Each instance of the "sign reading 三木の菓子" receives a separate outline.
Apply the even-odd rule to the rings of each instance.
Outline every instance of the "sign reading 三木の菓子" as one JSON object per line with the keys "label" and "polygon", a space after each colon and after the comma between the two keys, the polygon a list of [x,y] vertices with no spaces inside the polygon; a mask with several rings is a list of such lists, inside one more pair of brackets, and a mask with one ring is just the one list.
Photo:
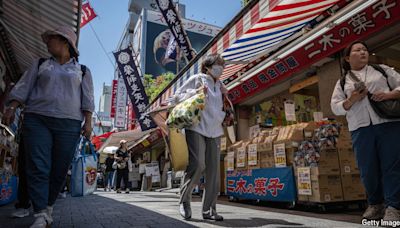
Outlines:
{"label": "sign reading \u4e09\u6728\u306e\u83d3\u5b50", "polygon": [[291,202],[296,201],[296,193],[292,167],[285,167],[283,168],[275,168],[253,169],[251,170],[227,172],[227,192],[228,196],[232,196],[239,199],[256,199],[268,201],[272,201]]}

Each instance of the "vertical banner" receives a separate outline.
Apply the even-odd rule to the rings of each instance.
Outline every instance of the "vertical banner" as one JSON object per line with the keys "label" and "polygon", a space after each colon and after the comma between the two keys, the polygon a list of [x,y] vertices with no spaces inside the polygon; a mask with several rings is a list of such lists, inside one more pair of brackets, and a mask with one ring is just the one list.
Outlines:
{"label": "vertical banner", "polygon": [[126,109],[127,93],[126,88],[124,82],[122,78],[119,78],[118,81],[117,100],[116,109],[115,126],[119,128],[125,128],[126,124]]}
{"label": "vertical banner", "polygon": [[184,54],[185,58],[189,61],[194,58],[194,53],[192,52],[192,48],[190,42],[182,24],[181,20],[172,1],[170,0],[155,0],[172,33],[181,50]]}
{"label": "vertical banner", "polygon": [[138,120],[141,127],[142,131],[145,131],[156,127],[157,126],[149,115],[150,114],[145,114],[146,108],[149,104],[149,101],[147,96],[138,70],[132,55],[133,53],[132,49],[129,47],[114,53],[119,70],[125,83],[128,94],[131,101]]}
{"label": "vertical banner", "polygon": [[91,3],[87,2],[82,5],[81,23],[80,25],[81,29],[83,27],[97,16],[90,4]]}
{"label": "vertical banner", "polygon": [[118,84],[118,80],[113,80],[112,85],[112,93],[111,104],[111,108],[110,117],[113,118],[115,117],[116,110],[117,96]]}

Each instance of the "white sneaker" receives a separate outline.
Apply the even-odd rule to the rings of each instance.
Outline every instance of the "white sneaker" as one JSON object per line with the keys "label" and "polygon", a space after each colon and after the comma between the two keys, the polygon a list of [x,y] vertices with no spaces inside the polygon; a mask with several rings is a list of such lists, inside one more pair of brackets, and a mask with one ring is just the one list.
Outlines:
{"label": "white sneaker", "polygon": [[377,220],[382,219],[385,212],[385,209],[383,204],[380,204],[376,205],[369,205],[365,212],[364,211],[363,218],[370,220]]}
{"label": "white sneaker", "polygon": [[52,212],[53,214],[53,206],[47,206],[46,208],[46,212],[48,216],[48,219],[50,223],[49,224],[53,223]]}
{"label": "white sneaker", "polygon": [[400,221],[400,210],[397,209],[390,206],[387,209],[386,207],[385,214],[383,220],[388,221]]}
{"label": "white sneaker", "polygon": [[45,228],[52,223],[49,221],[49,217],[48,217],[47,213],[43,212],[40,213],[34,214],[35,220],[35,222],[29,227],[32,228]]}
{"label": "white sneaker", "polygon": [[66,192],[61,192],[63,193],[59,193],[58,198],[61,199],[65,199],[67,196]]}
{"label": "white sneaker", "polygon": [[29,216],[29,210],[27,209],[22,208],[18,208],[17,210],[16,208],[16,211],[12,213],[12,217],[17,218],[21,218]]}

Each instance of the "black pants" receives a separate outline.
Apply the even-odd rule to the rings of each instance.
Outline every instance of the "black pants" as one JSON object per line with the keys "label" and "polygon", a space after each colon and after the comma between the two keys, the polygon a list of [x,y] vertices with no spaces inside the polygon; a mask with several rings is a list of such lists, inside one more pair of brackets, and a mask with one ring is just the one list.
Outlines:
{"label": "black pants", "polygon": [[129,178],[129,172],[128,168],[124,168],[126,169],[117,169],[117,179],[116,188],[119,189],[120,189],[121,183],[121,179],[123,179],[125,188],[128,189],[129,189],[129,183],[128,178],[129,180],[128,176]]}
{"label": "black pants", "polygon": [[15,205],[16,208],[20,208],[27,209],[30,207],[30,203],[27,184],[26,168],[26,164],[25,160],[26,156],[23,139],[21,137],[19,145],[18,158],[18,173],[19,177],[18,192],[18,201]]}

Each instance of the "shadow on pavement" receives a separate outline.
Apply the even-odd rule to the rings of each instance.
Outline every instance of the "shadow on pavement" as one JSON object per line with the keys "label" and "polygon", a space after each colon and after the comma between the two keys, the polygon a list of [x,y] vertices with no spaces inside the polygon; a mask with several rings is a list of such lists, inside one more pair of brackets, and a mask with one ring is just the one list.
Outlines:
{"label": "shadow on pavement", "polygon": [[[83,197],[71,197],[69,196],[65,199],[61,199],[57,200],[54,210],[53,215],[54,222],[51,228],[63,227],[83,227],[87,228],[94,227],[108,227],[112,228],[119,227],[134,227],[138,226],[147,227],[171,227],[175,228],[180,227],[196,227],[194,226],[173,218],[136,206],[123,202],[94,194]],[[11,218],[10,215],[13,211],[13,203],[5,206],[0,207],[0,227],[29,227],[34,220],[32,214],[28,217],[20,219]]]}
{"label": "shadow on pavement", "polygon": [[253,218],[249,218],[251,219],[224,219],[224,221],[219,222],[207,220],[191,219],[190,221],[198,223],[204,223],[211,224],[216,226],[225,227],[258,227],[270,225],[275,225],[294,226],[298,226],[303,228],[303,224],[287,222],[288,221],[277,219]]}

